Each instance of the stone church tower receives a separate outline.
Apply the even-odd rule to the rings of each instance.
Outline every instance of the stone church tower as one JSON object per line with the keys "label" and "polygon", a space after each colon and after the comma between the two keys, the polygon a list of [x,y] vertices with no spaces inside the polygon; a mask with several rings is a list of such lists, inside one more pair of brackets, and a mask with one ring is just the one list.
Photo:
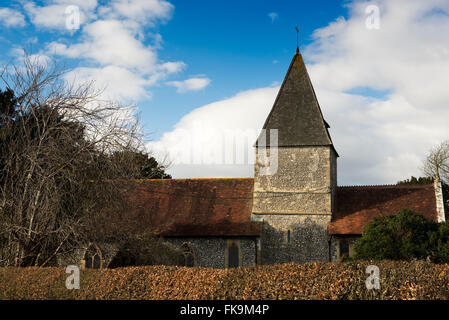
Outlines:
{"label": "stone church tower", "polygon": [[334,205],[335,190],[337,183],[337,154],[328,131],[329,126],[324,119],[305,65],[301,55],[297,49],[277,96],[271,111],[263,127],[266,131],[266,148],[256,142],[256,160],[261,152],[273,153],[273,141],[270,141],[270,130],[278,129],[277,170],[272,174],[262,174],[266,162],[256,161],[255,171],[252,221],[263,221],[262,237],[258,247],[258,263],[265,264],[290,262],[329,261],[329,239],[327,229],[330,223]]}

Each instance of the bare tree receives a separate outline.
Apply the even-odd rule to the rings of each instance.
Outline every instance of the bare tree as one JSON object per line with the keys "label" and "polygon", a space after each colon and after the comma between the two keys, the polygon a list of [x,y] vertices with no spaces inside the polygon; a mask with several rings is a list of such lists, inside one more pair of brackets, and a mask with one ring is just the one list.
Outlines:
{"label": "bare tree", "polygon": [[63,79],[66,71],[53,62],[46,65],[26,54],[22,64],[5,66],[0,75],[4,88],[15,95],[0,113],[0,265],[26,266],[31,265],[47,265],[63,252],[72,250],[82,242],[102,235],[94,224],[95,216],[106,209],[120,210],[122,192],[125,184],[120,183],[121,179],[134,178],[140,169],[129,156],[143,150],[142,135],[137,118],[133,115],[133,109],[113,102],[101,100],[101,91],[96,90],[91,82],[78,85],[68,83]]}
{"label": "bare tree", "polygon": [[446,140],[433,147],[429,152],[423,164],[423,171],[425,175],[436,178],[441,179],[447,183],[449,183],[449,140]]}

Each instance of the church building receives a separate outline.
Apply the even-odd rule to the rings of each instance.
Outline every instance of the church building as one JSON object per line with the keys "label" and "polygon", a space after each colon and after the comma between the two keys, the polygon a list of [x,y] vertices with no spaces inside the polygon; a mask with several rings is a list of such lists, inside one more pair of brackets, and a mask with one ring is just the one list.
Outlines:
{"label": "church building", "polygon": [[[277,129],[278,136],[277,147],[271,146],[268,138],[265,146],[256,145],[256,160],[259,152],[277,152],[277,170],[272,174],[261,174],[264,163],[257,160],[254,170],[254,178],[140,180],[130,197],[131,209],[138,212],[140,217],[151,217],[151,224],[158,226],[158,235],[174,247],[181,248],[188,254],[184,264],[191,266],[222,268],[293,262],[300,263],[316,261],[338,261],[344,255],[351,255],[354,241],[362,235],[364,226],[375,217],[393,214],[405,208],[412,210],[435,222],[445,221],[441,183],[437,179],[433,184],[419,185],[337,186],[337,160],[339,156],[329,133],[330,126],[325,120],[301,54],[297,51],[292,60],[272,108],[264,124],[264,133]],[[104,260],[103,267],[109,263]]]}

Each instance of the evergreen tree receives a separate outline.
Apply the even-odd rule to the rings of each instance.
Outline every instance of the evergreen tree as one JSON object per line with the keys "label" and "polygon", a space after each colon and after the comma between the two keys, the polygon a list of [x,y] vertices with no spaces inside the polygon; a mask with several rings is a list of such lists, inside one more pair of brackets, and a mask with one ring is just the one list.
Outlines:
{"label": "evergreen tree", "polygon": [[379,260],[383,259],[400,260],[409,260],[415,258],[421,259],[426,258],[431,252],[430,239],[432,232],[436,232],[438,227],[436,223],[427,221],[423,216],[416,214],[412,210],[402,209],[398,214],[374,218],[365,228],[362,236],[356,243],[354,249],[354,259],[374,259]]}

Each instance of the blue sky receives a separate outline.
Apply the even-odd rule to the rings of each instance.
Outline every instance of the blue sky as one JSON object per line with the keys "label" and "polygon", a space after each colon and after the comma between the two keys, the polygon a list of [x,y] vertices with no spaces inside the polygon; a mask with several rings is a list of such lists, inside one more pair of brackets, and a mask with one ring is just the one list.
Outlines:
{"label": "blue sky", "polygon": [[[140,99],[136,101],[147,133],[151,139],[157,139],[174,125],[185,114],[196,107],[232,96],[240,91],[267,86],[282,80],[296,46],[296,33],[293,27],[299,24],[301,48],[309,43],[311,34],[315,29],[326,26],[328,22],[346,13],[342,2],[321,0],[314,1],[170,1],[175,8],[167,20],[154,26],[145,26],[142,31],[149,34],[143,42],[146,46],[154,44],[153,34],[160,34],[163,41],[158,52],[160,59],[166,61],[182,61],[188,65],[183,72],[170,77],[171,80],[182,80],[187,77],[198,75],[209,78],[211,82],[205,89],[177,94],[175,87],[162,85],[148,88],[152,95],[152,99]],[[33,24],[25,14],[26,27],[22,28],[2,28],[0,32],[0,50],[5,53],[1,60],[7,60],[9,55],[17,55],[10,48],[29,48],[31,39],[31,47],[34,53],[44,50],[47,43],[63,38],[70,43],[76,43],[83,34],[80,30],[68,35],[63,28],[46,28]],[[79,59],[68,59],[57,57],[70,67],[84,66],[90,63]],[[5,1],[2,6],[16,9],[23,12],[21,1]],[[39,6],[51,5],[51,1],[34,1]],[[100,1],[106,6],[109,1]]]}
{"label": "blue sky", "polygon": [[[211,80],[211,84],[206,90],[173,96],[173,89],[158,88],[149,104],[148,112],[144,109],[142,114],[144,119],[149,119],[149,127],[159,129],[158,133],[168,130],[167,126],[173,125],[179,120],[179,116],[195,107],[199,106],[229,97],[240,91],[268,86],[275,82],[281,82],[295,50],[296,44],[296,33],[293,27],[300,23],[301,47],[308,44],[313,30],[326,26],[328,22],[346,13],[340,1],[195,1],[193,6],[191,2],[175,1],[175,12],[170,22],[159,28],[164,38],[164,49],[160,52],[169,59],[185,61],[189,66],[185,73],[192,74],[206,74]],[[154,114],[151,110],[157,110],[159,106],[164,110],[173,110],[174,113],[157,112],[157,119],[151,119]],[[276,13],[277,17],[272,20],[268,13]],[[161,120],[164,127],[159,127]]]}
{"label": "blue sky", "polygon": [[[214,151],[217,143],[229,135],[229,131],[248,130],[259,131],[270,109],[296,48],[296,24],[300,26],[300,46],[324,115],[331,128],[330,132],[339,155],[339,184],[359,184],[392,183],[421,173],[419,168],[428,149],[449,136],[445,119],[449,118],[447,79],[449,72],[449,31],[449,0],[307,1],[178,1],[156,0],[49,0],[42,1],[20,0],[0,2],[0,63],[19,60],[22,48],[32,48],[32,53],[44,62],[54,58],[71,68],[67,81],[94,81],[105,90],[104,97],[137,106],[146,133],[151,141],[147,145],[148,150],[171,165],[169,171],[176,177],[244,177],[253,175],[251,159],[252,149],[248,147],[247,164],[211,163],[203,159],[197,163],[177,163],[180,154],[199,147],[205,158]],[[74,6],[79,14],[80,28],[69,30],[66,24],[74,15]],[[200,127],[200,138],[193,138]]]}
{"label": "blue sky", "polygon": [[[239,91],[268,86],[275,82],[281,82],[295,49],[296,43],[295,24],[301,24],[301,47],[310,41],[310,35],[316,28],[325,26],[329,20],[334,19],[345,11],[338,1],[275,1],[196,1],[194,6],[184,1],[174,2],[176,7],[173,19],[166,25],[161,27],[166,43],[163,53],[175,60],[181,59],[189,65],[188,73],[195,74],[206,74],[212,81],[207,90],[187,94],[171,98],[171,90],[160,90],[150,106],[161,106],[184,113],[194,107],[199,106],[234,95]],[[179,119],[175,119],[164,118],[172,126]],[[278,16],[272,20],[269,16],[273,11]]]}

